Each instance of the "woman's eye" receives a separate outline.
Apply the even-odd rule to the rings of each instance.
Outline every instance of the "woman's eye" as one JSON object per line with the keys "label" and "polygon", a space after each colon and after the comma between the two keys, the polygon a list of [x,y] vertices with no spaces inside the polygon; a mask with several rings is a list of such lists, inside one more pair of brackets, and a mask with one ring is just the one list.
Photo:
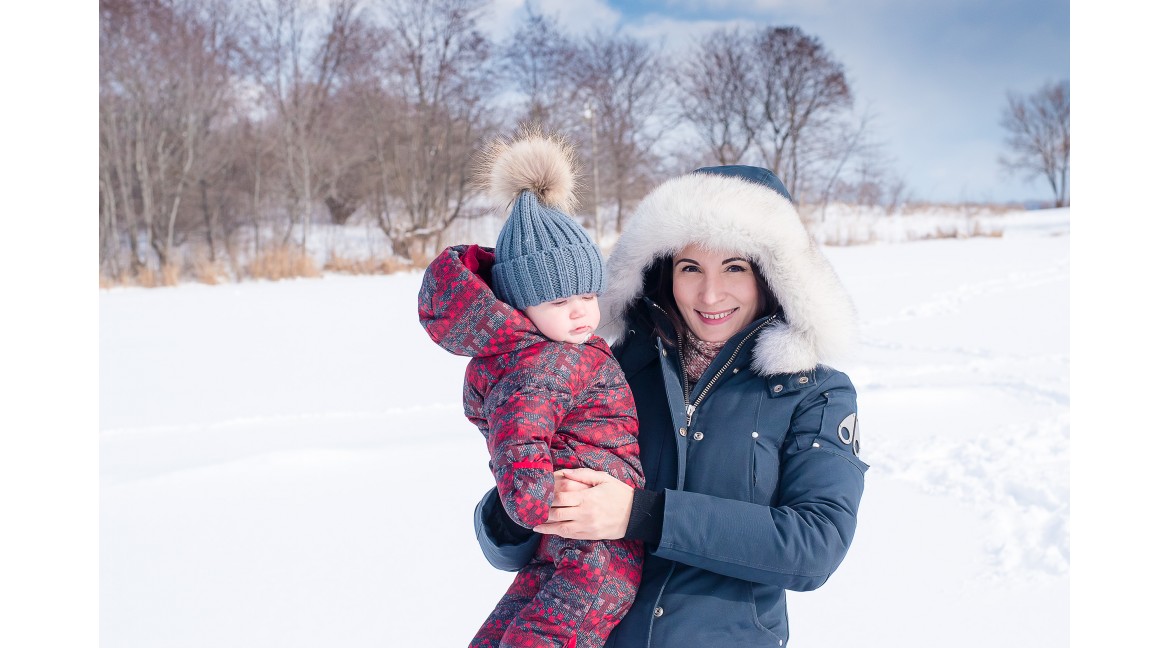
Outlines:
{"label": "woman's eye", "polygon": [[747,272],[750,270],[743,266],[736,265],[732,265],[727,267],[727,272]]}
{"label": "woman's eye", "polygon": [[680,267],[680,272],[699,272],[699,268],[696,266],[690,265]]}

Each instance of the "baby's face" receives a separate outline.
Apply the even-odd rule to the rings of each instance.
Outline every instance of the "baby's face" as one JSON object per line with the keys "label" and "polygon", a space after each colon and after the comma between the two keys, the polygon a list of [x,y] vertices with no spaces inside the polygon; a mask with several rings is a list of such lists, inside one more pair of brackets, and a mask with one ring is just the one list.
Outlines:
{"label": "baby's face", "polygon": [[600,312],[595,294],[586,294],[538,304],[527,308],[523,311],[537,327],[543,335],[554,341],[576,343],[583,343],[591,337],[599,324]]}

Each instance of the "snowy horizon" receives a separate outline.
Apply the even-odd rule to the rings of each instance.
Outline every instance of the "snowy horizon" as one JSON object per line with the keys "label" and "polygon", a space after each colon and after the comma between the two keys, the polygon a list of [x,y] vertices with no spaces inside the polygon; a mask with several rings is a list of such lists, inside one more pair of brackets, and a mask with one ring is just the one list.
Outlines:
{"label": "snowy horizon", "polygon": [[[429,340],[417,322],[418,271],[402,274],[150,289],[104,289],[99,296],[100,639],[103,646],[438,646],[465,645],[513,577],[490,568],[475,545],[471,509],[491,483],[483,439],[461,413],[463,358],[447,354]],[[1003,236],[824,248],[862,316],[862,345],[844,369],[857,385],[864,459],[871,464],[854,547],[837,573],[818,591],[790,595],[792,646],[1064,646],[1069,638],[1069,209],[1007,215]]]}

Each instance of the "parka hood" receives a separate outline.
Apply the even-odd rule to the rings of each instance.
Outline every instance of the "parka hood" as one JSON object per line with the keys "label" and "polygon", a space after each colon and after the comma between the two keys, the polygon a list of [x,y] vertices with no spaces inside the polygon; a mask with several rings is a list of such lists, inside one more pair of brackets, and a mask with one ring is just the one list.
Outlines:
{"label": "parka hood", "polygon": [[475,245],[460,245],[446,248],[433,260],[424,273],[418,304],[420,322],[433,341],[452,354],[471,357],[485,357],[513,351],[545,340],[532,322],[521,312],[501,300],[494,294],[490,285],[491,271],[494,260],[493,250]]}
{"label": "parka hood", "polygon": [[735,166],[704,169],[665,182],[644,198],[624,228],[607,262],[608,286],[601,296],[602,325],[598,333],[613,345],[619,345],[629,329],[633,312],[643,295],[644,276],[658,258],[670,257],[693,242],[713,250],[726,250],[745,255],[754,261],[781,306],[784,316],[759,333],[754,347],[752,369],[763,375],[801,372],[843,357],[857,338],[857,315],[851,300],[818,245],[812,240],[778,179],[764,168]]}

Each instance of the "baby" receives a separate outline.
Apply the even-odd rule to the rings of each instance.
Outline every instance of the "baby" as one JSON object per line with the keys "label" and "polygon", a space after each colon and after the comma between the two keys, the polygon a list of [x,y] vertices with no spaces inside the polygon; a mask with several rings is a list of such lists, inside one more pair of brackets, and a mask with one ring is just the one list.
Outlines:
{"label": "baby", "polygon": [[[485,175],[493,196],[512,208],[493,250],[466,244],[445,249],[427,268],[419,296],[419,319],[433,340],[452,353],[471,357],[465,375],[464,412],[485,436],[500,500],[512,522],[529,529],[547,520],[553,496],[554,472],[559,469],[585,467],[606,472],[635,488],[645,484],[638,456],[636,411],[631,391],[608,345],[593,333],[601,319],[596,297],[603,285],[603,265],[599,249],[577,222],[563,211],[573,205],[572,150],[562,141],[537,134],[495,145]],[[643,552],[642,543],[628,540],[586,541],[544,535],[532,561],[518,575],[472,641],[471,646],[558,647],[600,648],[632,603],[640,581]]]}

